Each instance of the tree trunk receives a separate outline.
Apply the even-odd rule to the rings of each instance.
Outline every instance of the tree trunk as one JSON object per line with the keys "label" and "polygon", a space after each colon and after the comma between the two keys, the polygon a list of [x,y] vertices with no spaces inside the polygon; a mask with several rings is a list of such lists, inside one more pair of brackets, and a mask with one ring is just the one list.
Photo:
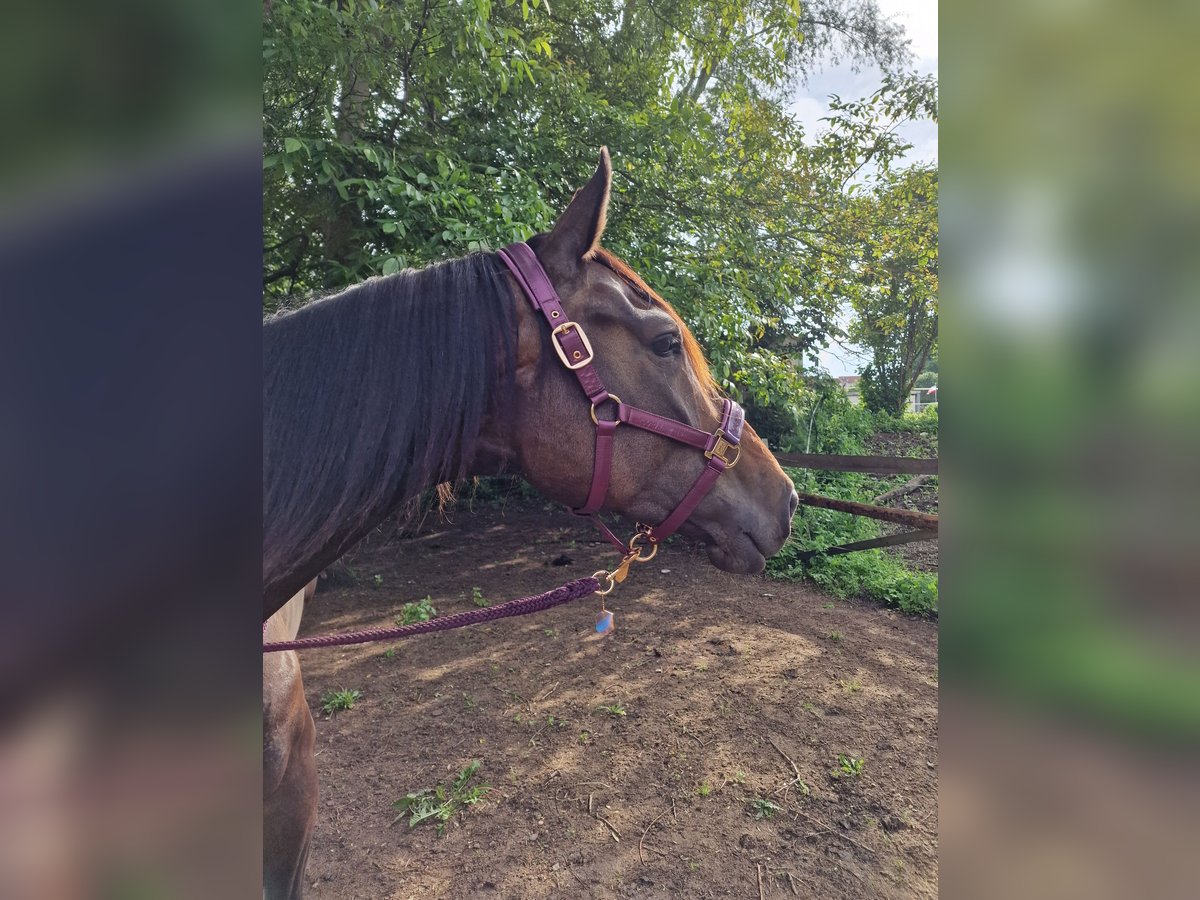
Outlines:
{"label": "tree trunk", "polygon": [[[330,185],[330,210],[322,225],[323,250],[326,260],[347,265],[352,250],[351,239],[359,222],[357,208],[352,204],[342,200],[335,187]],[[369,85],[361,78],[352,63],[348,66],[344,82],[346,86],[337,110],[337,140],[345,146],[352,146],[364,131],[367,103],[370,97]]]}

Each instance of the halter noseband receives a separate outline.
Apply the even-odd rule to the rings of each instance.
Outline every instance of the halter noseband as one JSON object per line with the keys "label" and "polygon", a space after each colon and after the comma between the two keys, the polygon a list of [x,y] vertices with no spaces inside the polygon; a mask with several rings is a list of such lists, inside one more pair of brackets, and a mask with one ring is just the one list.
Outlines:
{"label": "halter noseband", "polygon": [[[575,375],[591,405],[590,415],[596,427],[595,457],[591,487],[583,506],[570,510],[580,516],[590,516],[609,541],[626,557],[615,581],[622,581],[630,561],[646,561],[654,556],[660,543],[676,532],[716,482],[720,474],[738,463],[745,411],[735,402],[725,397],[719,428],[710,434],[683,423],[623,403],[619,397],[608,392],[594,366],[595,352],[582,327],[569,319],[554,288],[532,249],[521,241],[498,252],[499,257],[509,269],[536,311],[540,312],[551,327],[550,341],[562,364]],[[666,518],[656,526],[637,525],[638,530],[626,545],[597,516],[606,498],[611,477],[615,430],[624,423],[700,449],[708,462],[684,498]],[[615,404],[615,419],[600,419],[597,411],[609,401]],[[653,549],[648,555],[642,555],[636,543],[643,537]]]}

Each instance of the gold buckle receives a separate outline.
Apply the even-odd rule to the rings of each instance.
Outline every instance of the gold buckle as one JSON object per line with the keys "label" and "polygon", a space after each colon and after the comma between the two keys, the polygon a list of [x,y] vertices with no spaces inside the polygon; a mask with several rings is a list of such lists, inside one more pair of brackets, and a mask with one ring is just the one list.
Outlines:
{"label": "gold buckle", "polygon": [[[568,321],[554,328],[551,333],[552,343],[563,365],[570,370],[576,370],[590,363],[594,356],[593,349],[585,332],[579,324],[572,321]],[[567,357],[566,353],[560,342],[555,336],[561,333],[567,333],[571,328],[575,328],[588,355],[572,363]]]}
{"label": "gold buckle", "polygon": [[[714,456],[726,463],[726,468],[730,469],[734,467],[740,458],[740,445],[735,445],[726,440],[722,429],[718,429],[715,433],[716,441],[712,450],[704,452],[705,458],[712,459]],[[734,450],[734,455],[731,461],[726,455],[730,450]]]}

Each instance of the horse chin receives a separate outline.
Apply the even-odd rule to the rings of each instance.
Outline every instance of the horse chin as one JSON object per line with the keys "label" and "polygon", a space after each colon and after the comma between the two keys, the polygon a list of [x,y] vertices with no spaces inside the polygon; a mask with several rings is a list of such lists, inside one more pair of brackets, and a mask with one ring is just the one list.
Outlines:
{"label": "horse chin", "polygon": [[713,543],[707,545],[706,550],[710,562],[720,570],[734,574],[758,574],[765,569],[766,558],[757,549],[752,542],[747,539],[735,550],[731,551]]}
{"label": "horse chin", "polygon": [[765,569],[766,557],[753,537],[745,531],[739,531],[735,538],[723,533],[715,535],[706,528],[699,527],[685,528],[684,532],[693,531],[693,536],[704,543],[707,555],[711,563],[720,570],[734,574],[757,574]]}

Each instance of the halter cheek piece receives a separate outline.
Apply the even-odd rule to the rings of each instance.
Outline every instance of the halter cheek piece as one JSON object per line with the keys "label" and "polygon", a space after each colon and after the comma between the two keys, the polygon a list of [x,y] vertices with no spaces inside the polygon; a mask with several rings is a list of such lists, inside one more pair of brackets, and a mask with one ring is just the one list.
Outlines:
{"label": "halter cheek piece", "polygon": [[[551,328],[550,341],[562,364],[574,373],[591,405],[590,416],[596,427],[595,459],[590,490],[583,506],[571,511],[578,515],[590,516],[607,539],[626,557],[613,576],[616,582],[622,581],[631,561],[645,562],[655,555],[659,544],[679,528],[714,485],[721,474],[738,463],[745,412],[735,401],[725,398],[718,430],[710,434],[688,425],[623,403],[619,397],[608,392],[594,366],[595,353],[582,327],[568,318],[558,295],[532,249],[526,243],[514,243],[497,254],[510,271],[537,312],[541,313]],[[626,545],[597,516],[606,498],[611,477],[615,430],[624,423],[700,449],[708,461],[703,471],[674,510],[657,526],[638,525],[638,530]],[[616,418],[600,418],[599,413],[611,402]],[[652,547],[651,553],[644,555],[637,545],[643,539]]]}

